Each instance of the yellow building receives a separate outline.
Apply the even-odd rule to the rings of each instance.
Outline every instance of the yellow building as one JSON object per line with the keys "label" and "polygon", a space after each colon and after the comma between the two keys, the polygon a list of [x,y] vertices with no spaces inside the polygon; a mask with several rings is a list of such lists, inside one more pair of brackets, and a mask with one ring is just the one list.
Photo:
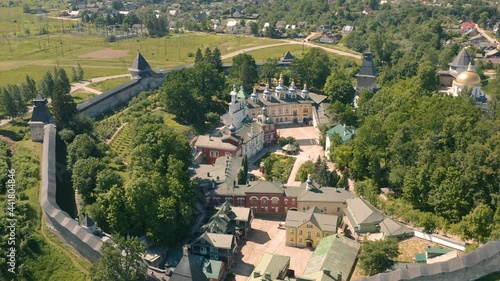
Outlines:
{"label": "yellow building", "polygon": [[315,248],[322,238],[336,233],[337,231],[338,217],[334,215],[328,215],[323,213],[316,206],[304,212],[300,211],[288,211],[285,224],[286,232],[286,245],[298,247],[310,247]]}

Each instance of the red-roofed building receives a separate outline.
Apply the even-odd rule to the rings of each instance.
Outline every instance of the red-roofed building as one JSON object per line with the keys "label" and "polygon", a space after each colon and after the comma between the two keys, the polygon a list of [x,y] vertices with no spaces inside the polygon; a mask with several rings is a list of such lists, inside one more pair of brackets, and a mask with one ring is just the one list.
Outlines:
{"label": "red-roofed building", "polygon": [[472,22],[463,22],[461,26],[461,32],[466,33],[472,30],[475,30],[477,27],[476,23]]}

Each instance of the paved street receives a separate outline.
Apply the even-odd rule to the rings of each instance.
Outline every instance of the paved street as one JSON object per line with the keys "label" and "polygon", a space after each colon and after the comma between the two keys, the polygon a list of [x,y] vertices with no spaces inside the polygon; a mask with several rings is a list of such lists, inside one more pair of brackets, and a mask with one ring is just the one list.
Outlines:
{"label": "paved street", "polygon": [[236,259],[235,265],[229,271],[236,273],[236,281],[246,281],[256,265],[260,260],[262,254],[266,252],[276,254],[283,255],[291,257],[290,265],[290,269],[295,270],[295,274],[298,276],[302,275],[309,260],[313,252],[308,249],[303,249],[285,246],[286,230],[277,228],[279,220],[274,220],[254,219],[252,225],[252,230],[248,238],[240,240],[239,245],[240,252]]}

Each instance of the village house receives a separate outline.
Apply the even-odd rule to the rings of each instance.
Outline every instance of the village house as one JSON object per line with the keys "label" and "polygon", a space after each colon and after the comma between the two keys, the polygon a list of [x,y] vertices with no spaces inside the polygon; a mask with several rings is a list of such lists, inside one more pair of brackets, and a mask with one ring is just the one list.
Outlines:
{"label": "village house", "polygon": [[355,136],[356,130],[357,129],[347,127],[345,124],[341,125],[340,123],[332,128],[327,131],[326,130],[325,136],[326,140],[325,141],[325,157],[330,157],[330,152],[331,146],[333,142],[333,138],[340,138],[341,143],[349,143],[351,139]]}
{"label": "village house", "polygon": [[216,213],[209,219],[208,223],[202,226],[201,229],[202,231],[211,233],[232,234],[236,235],[237,237],[241,236],[246,237],[251,229],[251,224],[254,217],[252,209],[243,207],[235,207],[230,204],[231,199],[223,203],[218,209]]}
{"label": "village house", "polygon": [[338,216],[324,214],[317,206],[305,211],[288,211],[285,223],[286,233],[286,246],[303,247],[310,247],[315,248],[322,238],[336,233],[337,231]]}
{"label": "village house", "polygon": [[255,267],[253,271],[248,278],[247,281],[275,280],[285,280],[286,274],[289,268],[290,264],[290,257],[268,253],[266,251],[262,256],[259,262]]}
{"label": "village house", "polygon": [[187,246],[183,246],[183,255],[169,279],[171,281],[218,281],[222,280],[225,272],[225,264],[224,262],[211,259],[207,259],[202,256],[195,255],[190,253]]}
{"label": "village house", "polygon": [[197,255],[202,256],[208,259],[222,261],[229,267],[231,266],[235,258],[237,251],[237,246],[236,237],[233,235],[227,234],[211,233],[205,232],[193,241],[190,246],[191,248],[191,253]]}

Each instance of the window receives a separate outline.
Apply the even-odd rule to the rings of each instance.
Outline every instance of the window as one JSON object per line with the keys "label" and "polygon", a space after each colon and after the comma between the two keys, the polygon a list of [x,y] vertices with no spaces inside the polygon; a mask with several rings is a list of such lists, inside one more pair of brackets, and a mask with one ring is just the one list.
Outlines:
{"label": "window", "polygon": [[218,255],[210,255],[210,259],[217,260],[218,260]]}
{"label": "window", "polygon": [[284,204],[287,205],[288,205],[288,199],[284,199]]}
{"label": "window", "polygon": [[268,212],[268,207],[265,207],[264,210],[266,212]]}
{"label": "window", "polygon": [[317,235],[315,236],[320,237],[320,232],[317,232]]}
{"label": "window", "polygon": [[225,152],[225,156],[230,156],[233,155],[229,152]]}
{"label": "window", "polygon": [[210,247],[210,251],[213,252],[218,252],[218,249],[214,247]]}
{"label": "window", "polygon": [[251,204],[251,206],[257,206],[257,198],[256,197],[252,197],[250,200]]}
{"label": "window", "polygon": [[337,208],[337,212],[340,212],[340,208],[338,206]]}
{"label": "window", "polygon": [[207,249],[204,247],[200,247],[200,253],[203,254],[207,254]]}
{"label": "window", "polygon": [[307,228],[312,228],[313,227],[312,224],[307,224]]}
{"label": "window", "polygon": [[210,153],[210,157],[213,157],[211,158],[215,157],[219,157],[219,151],[215,151],[211,150]]}
{"label": "window", "polygon": [[266,198],[261,198],[262,202],[262,205],[267,205],[268,201],[268,199]]}
{"label": "window", "polygon": [[275,197],[274,197],[270,200],[272,201],[272,205],[278,205],[279,203],[279,198]]}
{"label": "window", "polygon": [[302,242],[302,238],[299,238],[299,242]]}
{"label": "window", "polygon": [[305,209],[307,208],[303,207],[303,211],[307,210]]}
{"label": "window", "polygon": [[206,241],[202,239],[201,241],[200,239],[200,243],[204,244],[205,242]]}
{"label": "window", "polygon": [[275,212],[278,212],[279,208],[277,207],[275,207]]}
{"label": "window", "polygon": [[308,232],[308,239],[311,239],[312,235],[311,237],[311,232]]}
{"label": "window", "polygon": [[299,230],[299,235],[302,235],[302,230]]}
{"label": "window", "polygon": [[291,228],[290,230],[290,234],[291,232],[293,235],[294,231],[294,228]]}
{"label": "window", "polygon": [[292,199],[292,204],[295,204],[295,199]]}
{"label": "window", "polygon": [[293,236],[292,238],[291,236],[290,241],[292,241],[293,243],[294,239]]}

